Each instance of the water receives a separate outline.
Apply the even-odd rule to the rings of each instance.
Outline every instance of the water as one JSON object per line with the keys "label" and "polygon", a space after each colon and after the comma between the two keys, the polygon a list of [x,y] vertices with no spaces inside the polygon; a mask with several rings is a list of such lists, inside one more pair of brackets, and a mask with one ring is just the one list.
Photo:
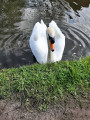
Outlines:
{"label": "water", "polygon": [[35,63],[35,60],[29,46],[29,40],[34,24],[42,19],[43,19],[47,26],[52,19],[59,25],[57,26],[59,26],[66,37],[66,44],[65,49],[62,60],[67,60],[78,59],[82,57],[82,56],[86,57],[86,56],[90,55],[90,0],[0,0],[0,69],[3,68],[18,67],[22,65],[26,65]]}

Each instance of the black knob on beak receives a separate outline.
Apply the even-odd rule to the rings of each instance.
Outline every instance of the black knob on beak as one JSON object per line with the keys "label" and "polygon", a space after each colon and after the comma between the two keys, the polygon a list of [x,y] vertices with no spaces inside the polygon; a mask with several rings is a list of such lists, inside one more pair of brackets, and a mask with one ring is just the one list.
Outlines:
{"label": "black knob on beak", "polygon": [[53,44],[55,43],[55,38],[50,36],[49,35],[49,39],[52,45]]}

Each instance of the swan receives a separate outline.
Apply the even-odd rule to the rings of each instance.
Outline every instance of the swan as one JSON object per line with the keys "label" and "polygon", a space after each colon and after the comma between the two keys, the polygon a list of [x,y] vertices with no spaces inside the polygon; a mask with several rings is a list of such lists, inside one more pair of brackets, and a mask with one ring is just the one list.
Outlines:
{"label": "swan", "polygon": [[64,53],[65,43],[65,37],[63,33],[62,33],[60,29],[57,25],[53,20],[49,23],[49,27],[47,27],[43,21],[42,19],[41,22],[37,22],[34,26],[34,29],[33,27],[32,33],[29,40],[30,47],[32,51],[32,52],[36,59],[40,64],[45,63],[49,63],[59,61],[62,59],[63,51]]}

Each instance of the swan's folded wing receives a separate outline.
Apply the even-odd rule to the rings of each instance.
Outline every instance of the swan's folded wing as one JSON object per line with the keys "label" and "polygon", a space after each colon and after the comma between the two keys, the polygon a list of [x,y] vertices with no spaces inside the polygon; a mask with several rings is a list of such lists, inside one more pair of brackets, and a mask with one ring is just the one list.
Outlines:
{"label": "swan's folded wing", "polygon": [[60,61],[62,57],[65,45],[65,37],[63,33],[62,33],[60,29],[54,21],[51,21],[49,25],[49,27],[51,27],[54,29],[55,33],[55,46],[54,57],[55,61]]}
{"label": "swan's folded wing", "polygon": [[31,50],[32,50],[32,52],[39,63],[46,63],[47,61],[48,48],[47,43],[46,31],[47,27],[46,26],[42,21],[41,24],[38,22],[37,22],[34,27],[32,33],[32,34],[29,41]]}

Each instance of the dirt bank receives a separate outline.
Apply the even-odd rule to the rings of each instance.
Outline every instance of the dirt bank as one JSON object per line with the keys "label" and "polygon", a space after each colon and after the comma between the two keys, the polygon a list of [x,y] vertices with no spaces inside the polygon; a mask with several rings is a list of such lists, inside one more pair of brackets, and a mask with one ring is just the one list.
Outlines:
{"label": "dirt bank", "polygon": [[36,108],[31,108],[30,111],[27,111],[22,104],[22,107],[20,103],[20,102],[13,100],[0,100],[0,120],[90,120],[90,106],[89,102],[85,102],[88,104],[86,104],[82,107],[78,106],[75,102],[74,100],[71,100],[68,105],[65,105],[65,103],[62,103],[62,105],[58,104],[59,105],[54,105],[50,106],[46,112],[40,112],[35,109]]}

